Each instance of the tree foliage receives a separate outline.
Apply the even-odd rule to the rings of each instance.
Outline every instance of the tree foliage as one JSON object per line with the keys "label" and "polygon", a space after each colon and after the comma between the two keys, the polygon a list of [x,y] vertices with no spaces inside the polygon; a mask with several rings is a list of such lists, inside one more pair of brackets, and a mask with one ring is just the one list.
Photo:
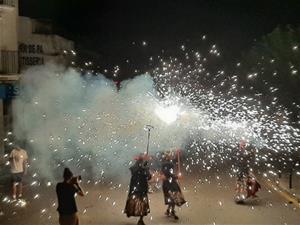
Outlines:
{"label": "tree foliage", "polygon": [[240,80],[242,85],[244,85],[244,91],[261,93],[266,98],[278,99],[278,101],[292,111],[294,115],[298,115],[300,100],[300,27],[294,28],[287,26],[286,28],[278,27],[272,32],[256,42],[249,52],[243,56],[241,67],[239,68]]}

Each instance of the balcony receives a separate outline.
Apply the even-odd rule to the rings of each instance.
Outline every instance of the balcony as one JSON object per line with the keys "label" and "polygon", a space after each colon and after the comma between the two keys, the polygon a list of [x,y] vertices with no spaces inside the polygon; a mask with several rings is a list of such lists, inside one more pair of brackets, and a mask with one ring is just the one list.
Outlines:
{"label": "balcony", "polygon": [[0,74],[4,74],[8,75],[12,74],[16,74],[19,72],[18,55],[18,51],[13,51],[1,50],[0,53]]}
{"label": "balcony", "polygon": [[15,7],[16,5],[16,0],[0,0],[0,8],[1,6],[1,5]]}

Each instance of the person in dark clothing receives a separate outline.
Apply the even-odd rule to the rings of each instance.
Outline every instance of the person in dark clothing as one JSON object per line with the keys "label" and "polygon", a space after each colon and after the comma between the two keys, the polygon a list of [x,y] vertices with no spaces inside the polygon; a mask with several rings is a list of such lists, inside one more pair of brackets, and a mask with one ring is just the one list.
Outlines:
{"label": "person in dark clothing", "polygon": [[182,193],[180,187],[178,183],[178,177],[175,173],[175,167],[173,162],[172,161],[172,156],[169,154],[165,154],[164,160],[162,164],[162,169],[161,171],[163,175],[163,186],[162,184],[163,190],[165,203],[168,207],[165,214],[168,216],[172,216],[173,218],[177,220],[179,219],[177,215],[175,213],[175,206],[181,206],[186,203],[186,202]]}
{"label": "person in dark clothing", "polygon": [[79,225],[79,220],[77,214],[77,207],[75,199],[75,195],[77,194],[84,197],[84,193],[82,189],[79,184],[79,177],[73,177],[73,173],[71,172],[69,168],[65,168],[63,176],[64,180],[63,182],[57,184],[56,189],[57,196],[58,200],[58,206],[57,210],[59,213],[59,224],[62,225]]}
{"label": "person in dark clothing", "polygon": [[143,157],[139,157],[136,162],[130,169],[131,173],[131,177],[128,196],[124,212],[127,216],[128,217],[132,216],[136,217],[140,217],[139,222],[138,220],[138,225],[144,225],[143,217],[147,215],[150,211],[148,197],[148,182],[151,178],[151,175],[148,168],[147,161],[144,160]]}

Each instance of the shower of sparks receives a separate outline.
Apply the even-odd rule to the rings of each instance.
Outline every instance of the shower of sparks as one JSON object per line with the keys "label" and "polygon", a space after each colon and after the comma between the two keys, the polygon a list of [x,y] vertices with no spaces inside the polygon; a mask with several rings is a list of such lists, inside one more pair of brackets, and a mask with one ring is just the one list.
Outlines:
{"label": "shower of sparks", "polygon": [[[122,87],[119,93],[108,90],[112,85],[106,83],[102,93],[94,93],[107,95],[107,99],[101,97],[99,103],[96,96],[93,102],[105,106],[98,109],[96,105],[73,101],[83,96],[77,96],[77,90],[82,89],[87,94],[98,88],[99,81],[91,79],[80,81],[81,88],[74,81],[74,88],[70,83],[69,88],[75,90],[74,95],[66,94],[64,90],[58,90],[45,98],[34,92],[30,101],[29,108],[24,114],[21,121],[34,121],[43,126],[32,127],[22,123],[17,126],[26,127],[27,137],[31,152],[31,163],[30,168],[32,173],[30,185],[34,190],[31,201],[41,201],[42,196],[40,192],[42,188],[53,188],[53,177],[60,177],[63,167],[70,165],[76,168],[76,172],[87,177],[86,184],[100,185],[105,182],[113,190],[121,190],[124,186],[120,180],[113,178],[124,171],[132,164],[133,155],[144,151],[146,141],[145,134],[142,130],[145,124],[152,123],[156,129],[152,132],[150,147],[153,155],[163,151],[178,147],[182,148],[184,154],[183,169],[185,173],[190,173],[196,168],[207,170],[220,167],[226,161],[232,162],[236,154],[240,140],[245,141],[255,152],[255,165],[268,170],[263,172],[265,177],[275,176],[282,170],[287,168],[300,143],[300,131],[290,123],[289,118],[290,112],[279,104],[275,96],[271,102],[265,102],[261,93],[257,93],[253,96],[240,96],[239,91],[245,87],[240,86],[238,76],[228,74],[221,68],[209,66],[210,60],[216,60],[222,56],[216,45],[212,45],[206,53],[190,50],[184,44],[178,47],[181,57],[152,56],[149,60],[150,64],[156,66],[145,79],[145,85],[154,81],[155,91],[137,89],[135,93],[125,93],[129,96],[123,96]],[[118,201],[100,193],[97,200],[107,202],[114,207],[118,205]],[[258,73],[248,73],[247,80],[259,79]],[[113,76],[117,77],[121,70],[121,66],[114,66]],[[9,132],[4,140],[8,145],[12,145]],[[278,88],[266,85],[272,95]],[[12,204],[10,197],[3,197],[2,202]],[[231,177],[236,173],[237,169],[233,166],[229,172]],[[25,207],[28,203],[17,201],[16,206]],[[49,103],[52,111],[46,112],[43,107]],[[45,207],[39,211],[43,215],[49,213]],[[141,41],[143,47],[150,47],[146,41]],[[294,75],[299,72],[292,67],[290,72]],[[20,101],[20,106],[23,110],[27,103]],[[299,165],[296,165],[296,174],[300,176]],[[219,207],[224,207],[224,201],[218,201]],[[61,74],[52,79],[62,80]],[[58,206],[51,201],[49,208]],[[84,209],[82,214],[89,214],[88,209]],[[91,66],[93,62],[86,62],[85,66]],[[201,40],[206,41],[208,37],[204,35]],[[299,46],[294,46],[292,50],[297,51]],[[207,179],[201,182],[211,183]],[[55,80],[51,80],[54,84],[58,84]],[[8,156],[6,162],[9,167]],[[196,185],[193,192],[197,192]],[[130,86],[130,81],[126,81]]]}

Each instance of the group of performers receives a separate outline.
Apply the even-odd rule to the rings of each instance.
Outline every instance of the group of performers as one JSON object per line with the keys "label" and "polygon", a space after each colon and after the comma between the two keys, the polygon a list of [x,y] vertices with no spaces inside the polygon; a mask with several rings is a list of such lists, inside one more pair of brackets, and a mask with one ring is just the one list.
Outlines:
{"label": "group of performers", "polygon": [[[148,155],[140,155],[135,158],[136,162],[130,169],[131,173],[131,177],[128,195],[124,212],[129,217],[139,217],[138,225],[144,225],[143,219],[150,211],[148,196],[149,190],[149,181],[153,178],[153,174],[150,173],[149,163],[149,159]],[[176,220],[179,219],[175,212],[175,206],[179,207],[186,203],[178,182],[181,175],[179,170],[175,168],[174,155],[170,152],[166,152],[163,156],[160,172],[160,177],[162,180],[162,186],[164,198],[164,202],[167,207],[165,215]],[[241,143],[238,154],[238,168],[235,201],[238,203],[243,203],[246,199],[258,197],[256,194],[261,187],[249,165],[254,152],[246,148],[247,147],[245,143]]]}
{"label": "group of performers", "polygon": [[[149,190],[149,181],[152,177],[148,163],[148,155],[141,155],[136,157],[136,161],[134,165],[130,169],[131,173],[131,177],[128,195],[124,212],[128,217],[139,217],[138,225],[144,225],[143,217],[147,215],[150,211],[148,196]],[[167,205],[167,209],[165,213],[166,216],[171,217],[177,220],[179,219],[175,212],[175,206],[181,206],[186,203],[180,188],[178,181],[180,174],[176,174],[176,170],[172,154],[169,152],[164,154],[162,161],[161,171],[162,185],[165,205]]]}

